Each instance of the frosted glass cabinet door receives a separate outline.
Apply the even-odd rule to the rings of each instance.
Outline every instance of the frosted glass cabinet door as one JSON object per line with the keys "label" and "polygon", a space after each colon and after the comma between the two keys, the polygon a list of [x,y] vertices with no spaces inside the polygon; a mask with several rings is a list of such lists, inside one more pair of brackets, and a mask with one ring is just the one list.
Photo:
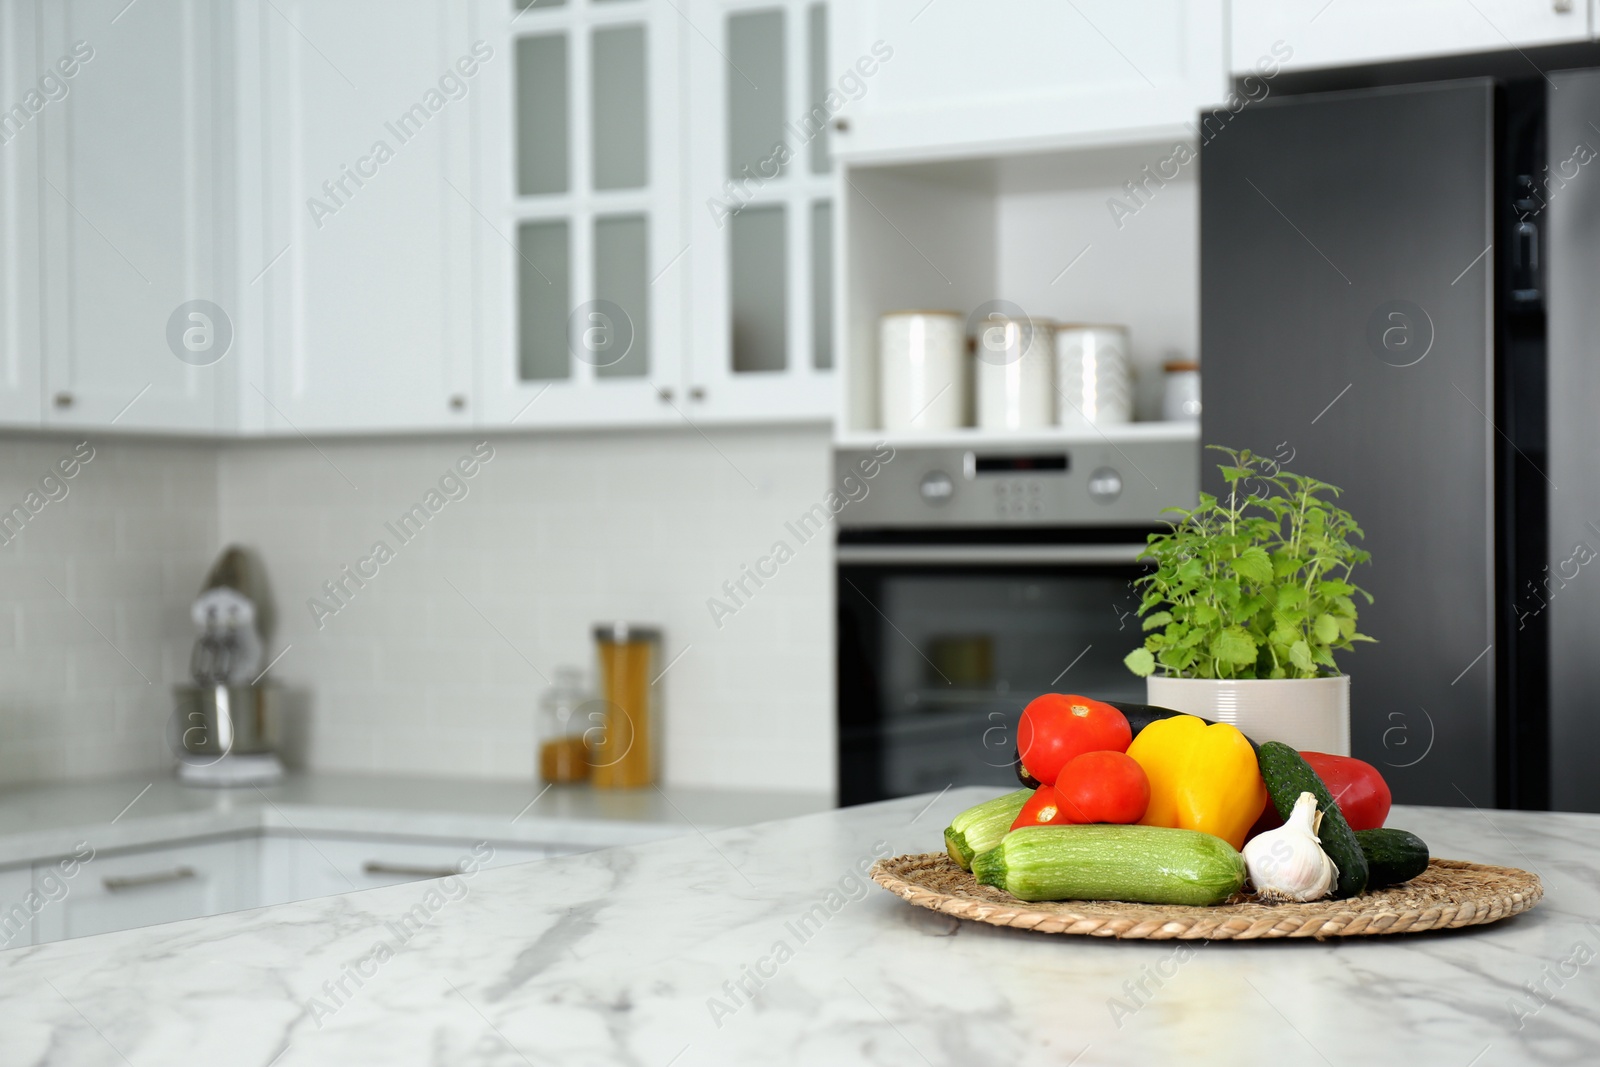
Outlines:
{"label": "frosted glass cabinet door", "polygon": [[462,6],[425,0],[264,0],[244,7],[259,28],[265,213],[260,220],[259,279],[243,278],[243,289],[263,292],[265,380],[250,379],[241,390],[248,423],[269,433],[471,427],[473,327],[471,248],[477,228],[485,225],[472,189],[471,113],[490,73],[515,63],[509,48],[479,41]]}
{"label": "frosted glass cabinet door", "polygon": [[482,425],[681,424],[684,298],[693,258],[683,225],[680,69],[684,17],[664,0],[573,0],[523,5],[523,0],[476,0],[475,32],[511,59],[486,70],[477,105],[473,196],[483,207],[472,237],[482,287],[476,298]]}
{"label": "frosted glass cabinet door", "polygon": [[716,420],[828,418],[833,411],[833,175],[829,96],[837,97],[840,78],[852,78],[828,52],[830,7],[815,0],[790,0],[757,8],[727,0],[695,0],[688,9],[705,36],[690,36],[686,45],[690,90],[690,220],[694,266],[691,362],[688,373],[691,416]]}
{"label": "frosted glass cabinet door", "polygon": [[835,135],[835,150],[854,159],[894,160],[944,151],[1010,151],[1061,144],[1150,139],[1193,122],[1195,111],[1221,102],[1227,93],[1224,1],[1218,0],[989,0],[981,4],[894,0],[856,0],[833,8],[835,67],[864,61],[860,87],[853,86],[843,113],[849,130]]}
{"label": "frosted glass cabinet door", "polygon": [[[218,429],[219,384],[231,381],[232,275],[223,220],[230,214],[229,189],[210,162],[225,151],[227,61],[215,48],[228,23],[222,8],[208,4],[141,4],[125,11],[126,0],[54,0],[34,6],[40,47],[22,77],[35,83],[48,71],[56,75],[57,91],[0,153],[38,153],[38,186],[5,187],[2,210],[11,210],[14,196],[33,195],[38,210],[42,313],[37,338],[44,352],[44,420],[47,425],[206,432]],[[14,286],[28,284],[6,267],[7,301],[24,294]],[[4,20],[14,24],[27,4],[6,3]],[[9,354],[0,358],[0,378],[16,378]],[[34,339],[26,332],[6,337],[5,348]],[[1,30],[7,49],[17,47],[12,26]],[[0,164],[9,174],[22,160],[14,156]],[[18,100],[7,86],[5,107]]]}

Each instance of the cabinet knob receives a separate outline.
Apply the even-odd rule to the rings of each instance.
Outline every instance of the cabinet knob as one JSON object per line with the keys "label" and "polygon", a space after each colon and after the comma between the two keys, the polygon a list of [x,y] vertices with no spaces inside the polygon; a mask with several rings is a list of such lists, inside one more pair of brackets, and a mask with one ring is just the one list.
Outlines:
{"label": "cabinet knob", "polygon": [[1573,4],[1572,0],[1553,0],[1553,8],[1556,13],[1570,13],[1573,9]]}
{"label": "cabinet knob", "polygon": [[449,399],[449,405],[451,409],[457,411],[464,410],[467,405],[467,397],[462,394],[454,394]]}
{"label": "cabinet knob", "polygon": [[695,386],[690,389],[689,394],[690,399],[696,401],[701,401],[705,399],[706,391],[703,387]]}
{"label": "cabinet knob", "polygon": [[72,406],[74,402],[74,395],[69,392],[63,391],[55,394],[53,401],[55,406],[59,408],[68,408]]}
{"label": "cabinet knob", "polygon": [[[844,133],[849,131],[850,125],[848,118],[840,117],[833,120],[833,127],[837,132]],[[1558,4],[1561,1],[1557,0]]]}
{"label": "cabinet knob", "polygon": [[671,402],[675,393],[671,387],[660,387],[657,391],[660,399],[664,402]]}

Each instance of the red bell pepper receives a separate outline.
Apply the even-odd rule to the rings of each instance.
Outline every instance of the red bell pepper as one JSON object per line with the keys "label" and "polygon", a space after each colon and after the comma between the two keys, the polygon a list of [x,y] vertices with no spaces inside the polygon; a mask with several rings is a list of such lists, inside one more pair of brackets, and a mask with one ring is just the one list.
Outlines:
{"label": "red bell pepper", "polygon": [[1376,829],[1383,826],[1392,804],[1391,791],[1377,769],[1364,761],[1350,757],[1314,752],[1301,752],[1302,756],[1326,786],[1352,830]]}

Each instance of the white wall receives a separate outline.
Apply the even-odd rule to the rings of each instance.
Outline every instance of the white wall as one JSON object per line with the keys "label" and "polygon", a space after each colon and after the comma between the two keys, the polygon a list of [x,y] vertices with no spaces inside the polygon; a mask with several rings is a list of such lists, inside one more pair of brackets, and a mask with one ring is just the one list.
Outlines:
{"label": "white wall", "polygon": [[[533,773],[535,704],[557,664],[592,665],[591,623],[618,618],[664,626],[667,660],[685,653],[665,676],[663,773],[670,784],[827,790],[834,786],[832,535],[807,544],[735,615],[716,628],[705,601],[781,538],[795,544],[783,525],[821,499],[828,486],[830,447],[827,430],[807,428],[488,436],[495,453],[408,545],[384,526],[426,495],[479,438],[247,443],[223,446],[219,467],[221,541],[251,545],[264,558],[280,621],[270,655],[289,645],[273,676],[310,696],[298,756],[312,769],[527,778]],[[329,582],[383,540],[395,556],[319,625],[307,603]]]}
{"label": "white wall", "polygon": [[[129,773],[171,766],[163,731],[171,714],[170,687],[187,676],[192,634],[187,609],[202,583],[217,546],[216,452],[213,446],[107,439],[91,433],[88,451],[79,447],[85,437],[0,437],[0,512],[32,504],[38,512],[3,529],[0,547],[0,784]],[[57,462],[93,454],[70,479],[60,479]]]}

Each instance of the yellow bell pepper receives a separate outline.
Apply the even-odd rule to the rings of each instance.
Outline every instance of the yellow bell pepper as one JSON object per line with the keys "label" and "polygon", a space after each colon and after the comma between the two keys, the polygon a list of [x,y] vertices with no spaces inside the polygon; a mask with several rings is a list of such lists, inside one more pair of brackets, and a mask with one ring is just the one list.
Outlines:
{"label": "yellow bell pepper", "polygon": [[1228,723],[1207,724],[1196,716],[1182,715],[1148,724],[1127,748],[1127,755],[1140,764],[1149,779],[1150,799],[1142,825],[1189,829],[1214,834],[1239,849],[1266,805],[1267,793],[1253,748],[1241,732]]}

